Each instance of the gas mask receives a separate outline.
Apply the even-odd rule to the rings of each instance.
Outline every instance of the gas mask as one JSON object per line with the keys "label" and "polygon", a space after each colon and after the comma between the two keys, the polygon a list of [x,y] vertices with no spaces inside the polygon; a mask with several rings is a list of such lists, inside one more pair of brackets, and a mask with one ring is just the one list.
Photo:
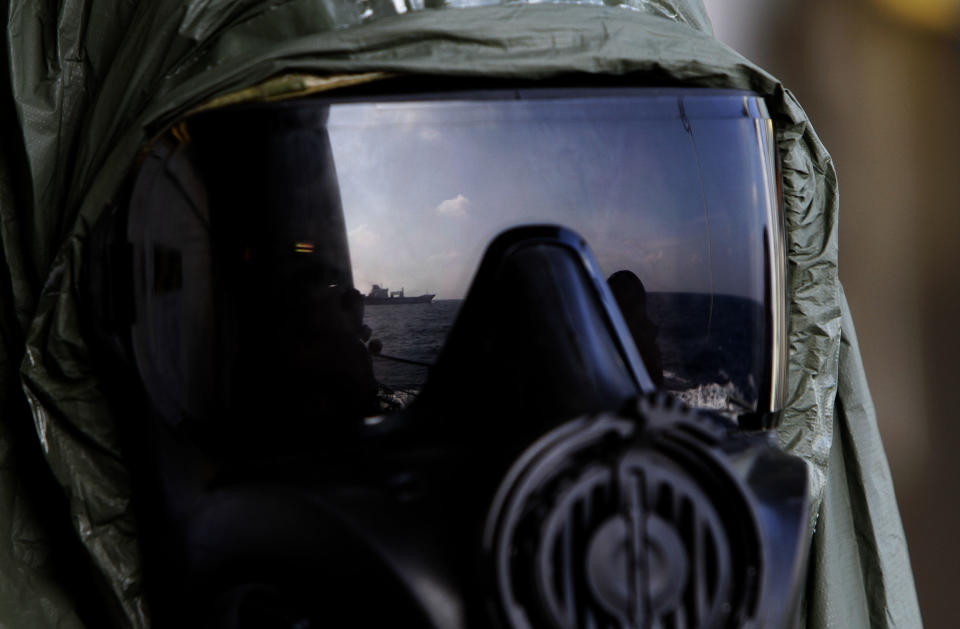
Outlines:
{"label": "gas mask", "polygon": [[688,89],[520,89],[399,95],[361,93],[239,106],[194,115],[154,142],[134,171],[124,197],[91,232],[84,281],[88,323],[126,424],[151,610],[160,625],[225,627],[402,626],[473,629],[479,627],[789,627],[795,625],[808,541],[805,465],[780,451],[773,436],[785,386],[785,265],[773,128],[761,98],[747,92]]}

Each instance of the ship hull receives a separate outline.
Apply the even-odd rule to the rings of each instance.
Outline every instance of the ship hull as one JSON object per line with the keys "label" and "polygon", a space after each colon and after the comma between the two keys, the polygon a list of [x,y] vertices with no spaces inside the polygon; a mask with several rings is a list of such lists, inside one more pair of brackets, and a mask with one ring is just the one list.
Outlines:
{"label": "ship hull", "polygon": [[364,305],[404,305],[430,303],[436,295],[432,294],[425,294],[414,297],[378,297],[364,296]]}

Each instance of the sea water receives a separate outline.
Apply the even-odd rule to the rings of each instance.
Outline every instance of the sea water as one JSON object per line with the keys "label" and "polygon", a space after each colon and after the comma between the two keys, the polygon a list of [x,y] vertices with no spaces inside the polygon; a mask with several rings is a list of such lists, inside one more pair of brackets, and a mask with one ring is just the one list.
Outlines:
{"label": "sea water", "polygon": [[379,339],[382,344],[381,356],[374,356],[373,363],[375,376],[381,384],[391,388],[405,390],[419,390],[426,381],[429,374],[429,367],[391,360],[395,358],[432,365],[436,360],[459,311],[463,300],[435,300],[429,303],[392,305],[366,305],[364,312],[364,323],[372,329],[372,339]]}
{"label": "sea water", "polygon": [[[735,413],[756,406],[763,352],[763,309],[758,303],[743,298],[682,293],[648,293],[647,306],[650,319],[657,327],[657,345],[661,354],[665,388],[692,406]],[[373,356],[374,372],[378,382],[388,388],[406,394],[404,400],[412,399],[428,379],[431,365],[436,361],[460,310],[463,300],[436,300],[430,303],[393,305],[365,306],[364,323],[372,329],[372,338],[382,342],[381,356]]]}

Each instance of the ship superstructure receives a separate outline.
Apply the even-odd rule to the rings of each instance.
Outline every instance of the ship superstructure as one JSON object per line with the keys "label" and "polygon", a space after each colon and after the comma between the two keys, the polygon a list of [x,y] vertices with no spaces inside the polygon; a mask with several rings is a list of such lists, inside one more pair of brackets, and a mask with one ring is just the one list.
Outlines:
{"label": "ship superstructure", "polygon": [[404,295],[404,289],[402,288],[398,291],[390,291],[387,287],[382,287],[378,284],[374,284],[368,294],[364,296],[364,301],[365,305],[400,305],[424,303],[428,303],[432,301],[436,294],[424,294],[413,297],[408,297]]}

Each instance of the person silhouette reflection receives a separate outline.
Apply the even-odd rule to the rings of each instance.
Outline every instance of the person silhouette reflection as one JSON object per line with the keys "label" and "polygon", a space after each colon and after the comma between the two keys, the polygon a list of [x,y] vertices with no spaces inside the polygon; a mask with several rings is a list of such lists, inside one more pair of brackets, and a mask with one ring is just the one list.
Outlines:
{"label": "person silhouette reflection", "polygon": [[621,270],[612,274],[608,279],[608,284],[628,325],[635,344],[654,384],[659,388],[663,387],[664,382],[661,353],[656,341],[659,329],[648,316],[645,289],[642,282],[636,274],[628,270]]}
{"label": "person silhouette reflection", "polygon": [[[298,273],[287,273],[283,289],[275,291],[254,316],[245,317],[245,329],[251,337],[254,329],[261,332],[246,347],[248,353],[240,358],[256,379],[245,384],[251,391],[267,389],[273,393],[267,397],[268,406],[257,409],[257,415],[284,416],[302,428],[311,423],[302,421],[309,417],[322,419],[318,428],[329,428],[335,423],[366,416],[377,411],[377,387],[370,355],[363,340],[365,333],[363,322],[364,305],[360,293],[348,285],[329,286],[318,278],[318,270],[300,268]],[[282,273],[278,262],[276,273]]]}

